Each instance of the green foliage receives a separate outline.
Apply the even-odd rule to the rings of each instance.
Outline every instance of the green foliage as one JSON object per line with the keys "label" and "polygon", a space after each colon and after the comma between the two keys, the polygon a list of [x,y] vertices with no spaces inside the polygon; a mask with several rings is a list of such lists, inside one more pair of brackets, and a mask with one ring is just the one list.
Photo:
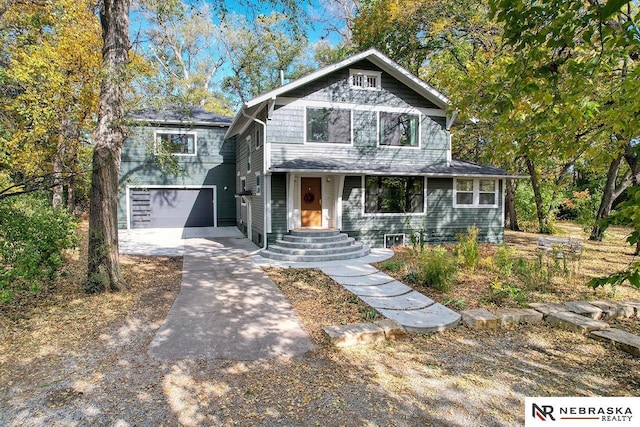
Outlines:
{"label": "green foliage", "polygon": [[442,246],[437,246],[428,251],[418,255],[418,264],[414,279],[415,282],[425,286],[430,287],[443,292],[447,292],[452,288],[458,269],[455,257]]}
{"label": "green foliage", "polygon": [[521,306],[525,306],[527,302],[525,292],[514,286],[505,284],[499,281],[494,281],[489,287],[487,298],[488,301],[497,305],[500,306],[504,305],[507,301],[512,300]]}
{"label": "green foliage", "polygon": [[380,264],[381,269],[386,270],[392,272],[397,272],[406,267],[406,262],[402,260],[390,259],[388,260],[382,261]]}
{"label": "green foliage", "polygon": [[444,306],[452,307],[457,310],[464,310],[465,306],[466,306],[466,302],[464,298],[455,298],[455,299],[448,296],[445,296],[443,302]]}
{"label": "green foliage", "polygon": [[503,243],[498,249],[494,257],[495,264],[499,273],[504,277],[508,277],[511,276],[514,264],[515,250]]}
{"label": "green foliage", "polygon": [[[626,200],[618,206],[616,212],[612,215],[611,220],[616,223],[631,226],[633,230],[627,238],[627,242],[631,245],[635,245],[637,251],[640,238],[640,187],[634,186],[627,190],[628,194]],[[640,261],[635,260],[626,270],[618,272],[607,277],[594,278],[587,283],[587,286],[595,288],[609,284],[614,287],[620,285],[626,281],[635,287],[640,288]]]}
{"label": "green foliage", "polygon": [[62,210],[51,208],[46,194],[32,194],[32,195],[10,198],[0,201],[0,263],[2,270],[0,277],[0,300],[6,301],[18,290],[38,291],[40,287],[54,279],[62,264],[62,251],[77,246],[74,217]]}
{"label": "green foliage", "polygon": [[479,253],[478,239],[479,229],[475,225],[468,228],[466,232],[458,234],[458,242],[454,248],[454,252],[459,259],[462,265],[467,269],[473,272],[478,263]]}

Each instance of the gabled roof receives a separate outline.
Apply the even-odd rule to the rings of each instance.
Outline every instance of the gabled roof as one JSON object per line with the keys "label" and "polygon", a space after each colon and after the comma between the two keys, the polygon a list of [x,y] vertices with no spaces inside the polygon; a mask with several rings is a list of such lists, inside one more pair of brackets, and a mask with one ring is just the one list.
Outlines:
{"label": "gabled roof", "polygon": [[324,67],[298,79],[256,97],[244,103],[234,119],[226,136],[230,137],[242,130],[244,119],[247,119],[245,115],[251,116],[257,113],[265,103],[298,88],[310,83],[338,70],[348,67],[366,59],[437,106],[443,109],[447,108],[450,102],[447,97],[375,48],[364,51],[349,57],[337,63]]}
{"label": "gabled roof", "polygon": [[147,122],[157,124],[197,125],[208,126],[218,126],[227,127],[231,125],[233,119],[232,117],[210,112],[198,107],[177,107],[159,110],[160,109],[144,109],[133,111],[128,114],[128,118],[132,119],[139,122]]}

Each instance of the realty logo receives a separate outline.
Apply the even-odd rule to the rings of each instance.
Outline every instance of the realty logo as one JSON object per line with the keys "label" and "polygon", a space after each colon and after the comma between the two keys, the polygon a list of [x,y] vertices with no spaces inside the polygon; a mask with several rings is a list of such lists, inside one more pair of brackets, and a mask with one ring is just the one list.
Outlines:
{"label": "realty logo", "polygon": [[554,408],[550,405],[543,405],[539,406],[535,403],[532,403],[532,416],[541,420],[542,421],[547,421],[547,416],[551,421],[555,421],[553,414]]}

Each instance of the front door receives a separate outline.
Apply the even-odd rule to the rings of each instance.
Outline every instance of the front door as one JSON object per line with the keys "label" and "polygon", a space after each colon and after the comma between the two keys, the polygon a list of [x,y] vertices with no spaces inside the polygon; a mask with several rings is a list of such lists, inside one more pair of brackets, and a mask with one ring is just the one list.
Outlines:
{"label": "front door", "polygon": [[322,199],[321,201],[322,190],[321,186],[322,182],[321,178],[301,178],[301,227],[322,227]]}

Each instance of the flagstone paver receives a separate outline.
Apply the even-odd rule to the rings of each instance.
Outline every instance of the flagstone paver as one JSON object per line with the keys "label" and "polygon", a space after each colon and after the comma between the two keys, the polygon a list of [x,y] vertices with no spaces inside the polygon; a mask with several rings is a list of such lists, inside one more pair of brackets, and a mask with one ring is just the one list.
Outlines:
{"label": "flagstone paver", "polygon": [[473,329],[490,329],[499,327],[500,323],[500,319],[492,313],[484,308],[468,310],[462,311],[462,320],[465,324]]}
{"label": "flagstone paver", "polygon": [[634,309],[634,313],[636,317],[640,318],[640,301],[638,300],[629,300],[625,301],[622,301],[621,304],[632,307]]}
{"label": "flagstone paver", "polygon": [[633,307],[626,305],[621,304],[616,302],[606,300],[608,301],[590,301],[589,303],[599,308],[603,311],[603,317],[607,319],[617,319],[628,318],[633,316],[635,311]]}
{"label": "flagstone paver", "polygon": [[584,316],[589,317],[595,320],[600,320],[603,316],[603,310],[596,306],[584,301],[572,301],[566,302],[563,305],[568,308],[568,310],[574,313]]}
{"label": "flagstone paver", "polygon": [[557,312],[549,314],[544,319],[551,324],[556,324],[570,330],[585,334],[598,330],[607,329],[610,327],[608,323],[596,320],[567,311],[568,312]]}
{"label": "flagstone paver", "polygon": [[567,307],[561,304],[553,303],[530,303],[529,306],[543,314],[545,319],[547,315],[561,312],[568,312],[569,310]]}
{"label": "flagstone paver", "polygon": [[376,326],[380,327],[384,331],[386,339],[390,340],[394,340],[403,338],[407,336],[407,332],[398,322],[391,319],[380,319],[373,322]]}
{"label": "flagstone paver", "polygon": [[504,309],[500,309],[494,310],[494,314],[499,319],[502,326],[525,323],[530,324],[541,323],[543,320],[543,314],[533,309],[506,308]]}
{"label": "flagstone paver", "polygon": [[345,347],[360,344],[364,344],[385,341],[385,332],[381,327],[370,323],[360,323],[354,324],[324,327],[323,329],[332,344],[338,347]]}
{"label": "flagstone paver", "polygon": [[595,331],[590,333],[590,336],[596,339],[608,342],[621,349],[636,356],[640,356],[640,337],[630,333],[614,328]]}

